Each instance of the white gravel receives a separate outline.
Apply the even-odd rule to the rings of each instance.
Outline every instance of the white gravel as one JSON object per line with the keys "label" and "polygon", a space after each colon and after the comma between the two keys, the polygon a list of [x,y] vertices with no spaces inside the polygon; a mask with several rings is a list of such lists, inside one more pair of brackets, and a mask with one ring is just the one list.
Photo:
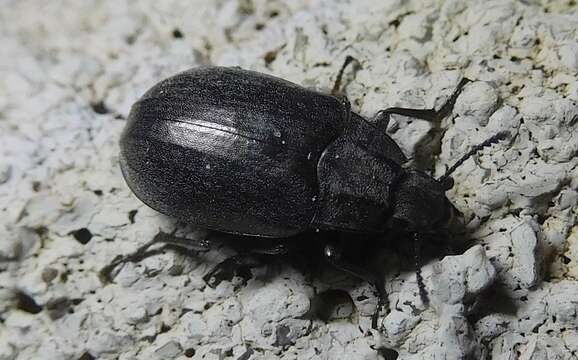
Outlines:
{"label": "white gravel", "polygon": [[[408,0],[242,0],[148,1],[0,0],[0,9],[0,286],[0,360],[49,359],[377,359],[397,353],[400,359],[578,359],[578,6],[575,0],[524,1]],[[424,152],[434,155],[436,177],[472,146],[505,129],[511,133],[509,140],[485,149],[458,169],[449,198],[466,218],[468,235],[476,244],[461,255],[432,260],[422,269],[431,303],[425,306],[419,298],[410,258],[382,254],[391,312],[379,318],[379,330],[370,329],[376,298],[371,288],[329,268],[318,278],[289,266],[270,270],[273,276],[226,280],[212,290],[201,277],[232,250],[214,250],[197,259],[168,251],[122,266],[112,284],[100,281],[98,272],[118,254],[128,254],[160,232],[174,231],[174,221],[147,208],[128,190],[118,167],[118,140],[132,103],[156,82],[179,71],[203,64],[236,65],[272,74],[316,89],[330,89],[346,54],[356,57],[362,67],[345,75],[346,92],[355,111],[370,118],[377,110],[391,106],[427,108],[442,106],[463,75],[473,80],[460,95],[453,113],[433,136],[431,123],[394,116],[388,130],[409,158]],[[341,302],[326,321],[309,315],[318,293],[331,289],[348,291],[352,301]],[[202,237],[204,233],[195,229],[179,229],[183,237]]]}

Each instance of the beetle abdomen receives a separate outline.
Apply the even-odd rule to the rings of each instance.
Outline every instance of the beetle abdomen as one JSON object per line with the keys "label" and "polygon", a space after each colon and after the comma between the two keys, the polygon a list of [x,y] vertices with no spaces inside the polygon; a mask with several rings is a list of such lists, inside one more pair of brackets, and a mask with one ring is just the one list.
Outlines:
{"label": "beetle abdomen", "polygon": [[308,228],[315,212],[318,187],[316,169],[318,158],[326,146],[342,132],[348,112],[338,99],[311,91],[277,78],[239,69],[209,67],[191,70],[175,76],[160,83],[147,92],[133,107],[121,140],[121,166],[127,183],[139,198],[154,209],[187,222],[224,232],[273,237],[291,236]]}

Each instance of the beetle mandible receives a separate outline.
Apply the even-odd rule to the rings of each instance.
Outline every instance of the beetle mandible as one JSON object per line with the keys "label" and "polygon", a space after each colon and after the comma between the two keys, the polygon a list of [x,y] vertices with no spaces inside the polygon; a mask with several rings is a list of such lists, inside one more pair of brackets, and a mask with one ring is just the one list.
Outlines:
{"label": "beetle mandible", "polygon": [[[133,105],[120,142],[120,162],[124,178],[137,197],[153,209],[191,224],[220,232],[270,238],[285,238],[313,229],[374,234],[384,233],[389,227],[399,228],[416,235],[438,231],[447,225],[455,210],[444,194],[452,185],[450,173],[475,152],[503,138],[503,133],[496,135],[465,154],[443,177],[436,179],[421,170],[404,166],[408,160],[399,147],[386,133],[390,114],[397,114],[431,121],[438,120],[449,114],[456,99],[467,80],[462,81],[455,92],[440,110],[389,108],[379,111],[372,122],[352,111],[345,97],[313,91],[279,78],[238,68],[206,66],[182,72],[155,85]],[[332,263],[371,282],[383,291],[379,281],[340,259],[339,244],[328,244],[324,252]],[[338,88],[344,68],[352,60],[349,56],[338,76],[334,90]]]}

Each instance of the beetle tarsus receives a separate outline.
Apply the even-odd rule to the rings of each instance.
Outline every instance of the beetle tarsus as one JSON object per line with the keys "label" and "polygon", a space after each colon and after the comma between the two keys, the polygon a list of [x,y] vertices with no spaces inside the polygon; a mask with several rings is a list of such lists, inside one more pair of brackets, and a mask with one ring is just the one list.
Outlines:
{"label": "beetle tarsus", "polygon": [[463,88],[469,83],[473,81],[464,77],[457,86],[453,93],[450,97],[441,108],[437,112],[437,118],[433,119],[438,121],[449,115],[453,110],[456,101],[458,97],[461,93]]}
{"label": "beetle tarsus", "polygon": [[354,61],[358,61],[353,57],[349,55],[348,55],[345,60],[341,68],[338,73],[337,77],[331,92],[332,95],[337,96],[341,94],[340,88],[344,71],[348,65]]}

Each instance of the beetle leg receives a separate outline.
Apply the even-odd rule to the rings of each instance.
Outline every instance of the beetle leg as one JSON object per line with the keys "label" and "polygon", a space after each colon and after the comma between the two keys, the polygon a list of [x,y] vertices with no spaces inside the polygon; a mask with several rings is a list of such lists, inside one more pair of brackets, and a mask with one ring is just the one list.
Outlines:
{"label": "beetle leg", "polygon": [[214,288],[218,286],[223,280],[231,280],[236,275],[242,274],[240,275],[244,277],[243,272],[251,268],[261,266],[263,262],[251,257],[251,254],[239,254],[228,258],[227,258],[212,268],[208,273],[203,276],[203,279],[209,287]]}
{"label": "beetle leg", "polygon": [[285,243],[278,243],[271,246],[258,247],[251,249],[250,248],[250,252],[254,254],[267,255],[284,255],[288,253],[289,253],[289,248],[287,244]]}
{"label": "beetle leg", "polygon": [[429,298],[425,286],[421,270],[422,265],[421,260],[421,242],[422,240],[419,233],[415,232],[413,235],[414,241],[414,255],[416,278],[417,285],[420,298],[423,304],[427,306],[429,303]]}
{"label": "beetle leg", "polygon": [[375,312],[372,318],[372,327],[377,329],[377,322],[378,316],[381,310],[386,304],[387,298],[385,290],[385,286],[383,278],[379,276],[375,273],[367,270],[362,267],[343,260],[342,257],[343,246],[341,245],[327,244],[324,249],[324,256],[333,266],[369,283],[374,286],[378,294],[378,304]]}
{"label": "beetle leg", "polygon": [[130,254],[122,256],[118,256],[109,264],[100,270],[99,275],[101,280],[104,284],[111,282],[114,276],[111,275],[115,268],[119,265],[128,262],[137,262],[142,260],[147,257],[160,253],[162,248],[151,250],[148,249],[157,244],[161,244],[164,246],[172,246],[181,250],[198,252],[211,250],[211,242],[206,239],[193,239],[178,237],[174,236],[176,230],[171,233],[167,233],[160,231],[149,241]]}
{"label": "beetle leg", "polygon": [[378,111],[374,118],[374,122],[382,131],[386,131],[390,118],[391,113],[432,122],[439,121],[451,113],[458,97],[466,84],[472,81],[466,78],[462,78],[455,91],[446,102],[439,110],[431,109],[412,109],[396,107],[393,107]]}
{"label": "beetle leg", "polygon": [[340,89],[343,75],[344,71],[348,65],[352,62],[357,60],[351,56],[348,55],[345,60],[341,68],[338,73],[337,77],[331,92],[332,95],[337,96],[341,95],[341,93]]}
{"label": "beetle leg", "polygon": [[214,288],[224,280],[230,280],[236,274],[240,273],[244,270],[262,266],[266,263],[265,256],[275,256],[284,255],[289,252],[289,248],[287,244],[283,243],[275,243],[277,244],[262,246],[256,246],[246,250],[246,251],[230,257],[213,267],[203,278],[207,285]]}

